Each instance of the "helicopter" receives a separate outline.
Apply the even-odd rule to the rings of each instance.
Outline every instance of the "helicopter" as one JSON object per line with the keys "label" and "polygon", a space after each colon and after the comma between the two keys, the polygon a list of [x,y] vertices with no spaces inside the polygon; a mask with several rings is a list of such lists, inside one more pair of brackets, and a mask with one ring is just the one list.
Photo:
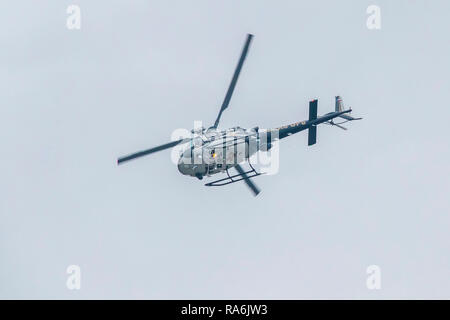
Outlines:
{"label": "helicopter", "polygon": [[[207,183],[204,186],[222,186],[241,181],[245,182],[256,197],[261,192],[251,179],[262,174],[255,169],[249,159],[259,151],[268,152],[280,140],[304,130],[308,130],[308,146],[315,145],[317,137],[317,126],[321,123],[348,130],[340,124],[351,121],[363,119],[352,117],[349,113],[353,110],[344,108],[341,96],[335,96],[335,110],[322,116],[317,116],[318,99],[314,99],[309,102],[309,119],[286,125],[277,128],[264,130],[257,127],[249,129],[235,127],[224,130],[217,130],[223,111],[228,107],[240,73],[249,50],[253,38],[253,34],[247,34],[246,40],[229,86],[214,124],[208,128],[200,127],[191,130],[191,135],[159,146],[137,152],[118,158],[117,163],[119,165],[131,160],[180,145],[188,145],[180,155],[177,166],[181,174],[202,179],[218,173],[226,173],[227,177]],[[230,176],[230,168],[236,169],[237,173]],[[241,166],[247,162],[250,168],[246,170]],[[342,122],[334,122],[337,118]]]}

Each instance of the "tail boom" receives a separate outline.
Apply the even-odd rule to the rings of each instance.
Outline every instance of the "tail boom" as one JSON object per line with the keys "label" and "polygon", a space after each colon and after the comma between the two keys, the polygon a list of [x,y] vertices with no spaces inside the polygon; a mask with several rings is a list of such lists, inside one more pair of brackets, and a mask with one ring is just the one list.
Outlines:
{"label": "tail boom", "polygon": [[309,119],[306,121],[302,121],[280,127],[274,130],[279,130],[279,139],[282,139],[286,137],[304,130],[308,129],[308,145],[314,145],[317,140],[317,126],[322,123],[334,125],[346,130],[347,129],[339,125],[339,123],[334,123],[332,120],[336,118],[340,118],[344,119],[348,121],[359,120],[363,118],[355,118],[349,115],[352,109],[345,110],[341,96],[336,96],[335,107],[335,111],[331,112],[319,117],[317,115],[318,103],[317,98],[309,102]]}

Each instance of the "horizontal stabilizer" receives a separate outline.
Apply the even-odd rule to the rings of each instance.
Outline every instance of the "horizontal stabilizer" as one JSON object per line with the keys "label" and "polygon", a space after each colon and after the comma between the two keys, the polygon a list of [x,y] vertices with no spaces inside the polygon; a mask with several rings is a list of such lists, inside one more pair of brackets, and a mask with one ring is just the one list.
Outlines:
{"label": "horizontal stabilizer", "polygon": [[318,100],[316,99],[311,101],[310,100],[309,107],[309,120],[316,120],[317,118],[317,114]]}
{"label": "horizontal stabilizer", "polygon": [[[317,119],[318,100],[316,99],[309,102],[309,121],[312,121]],[[313,125],[309,127],[308,132],[308,145],[313,145],[316,143],[316,139],[317,127]]]}
{"label": "horizontal stabilizer", "polygon": [[345,114],[342,114],[338,117],[340,117],[347,120],[351,121],[356,120],[360,120],[363,118],[355,118],[349,115]]}
{"label": "horizontal stabilizer", "polygon": [[308,132],[308,145],[314,145],[316,143],[317,127],[313,125],[314,126],[309,127]]}

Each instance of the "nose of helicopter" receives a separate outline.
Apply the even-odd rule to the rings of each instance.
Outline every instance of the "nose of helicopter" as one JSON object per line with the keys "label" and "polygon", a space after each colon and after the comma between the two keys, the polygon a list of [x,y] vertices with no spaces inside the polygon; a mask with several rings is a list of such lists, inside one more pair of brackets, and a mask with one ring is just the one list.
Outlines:
{"label": "nose of helicopter", "polygon": [[186,164],[181,161],[179,161],[177,166],[180,173],[184,175],[187,175],[199,178],[200,180],[206,173],[206,166],[203,164]]}
{"label": "nose of helicopter", "polygon": [[192,175],[193,170],[192,169],[190,164],[185,164],[181,161],[179,161],[177,166],[180,173],[184,175]]}

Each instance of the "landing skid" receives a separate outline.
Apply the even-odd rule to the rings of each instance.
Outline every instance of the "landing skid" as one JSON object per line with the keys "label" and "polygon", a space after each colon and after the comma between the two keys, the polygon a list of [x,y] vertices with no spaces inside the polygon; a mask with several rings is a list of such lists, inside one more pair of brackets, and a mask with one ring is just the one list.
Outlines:
{"label": "landing skid", "polygon": [[243,173],[239,173],[235,175],[230,175],[228,169],[226,169],[227,177],[210,182],[204,185],[209,187],[214,186],[222,186],[248,179],[264,174],[256,171],[249,161],[248,163],[250,167],[252,169]]}

